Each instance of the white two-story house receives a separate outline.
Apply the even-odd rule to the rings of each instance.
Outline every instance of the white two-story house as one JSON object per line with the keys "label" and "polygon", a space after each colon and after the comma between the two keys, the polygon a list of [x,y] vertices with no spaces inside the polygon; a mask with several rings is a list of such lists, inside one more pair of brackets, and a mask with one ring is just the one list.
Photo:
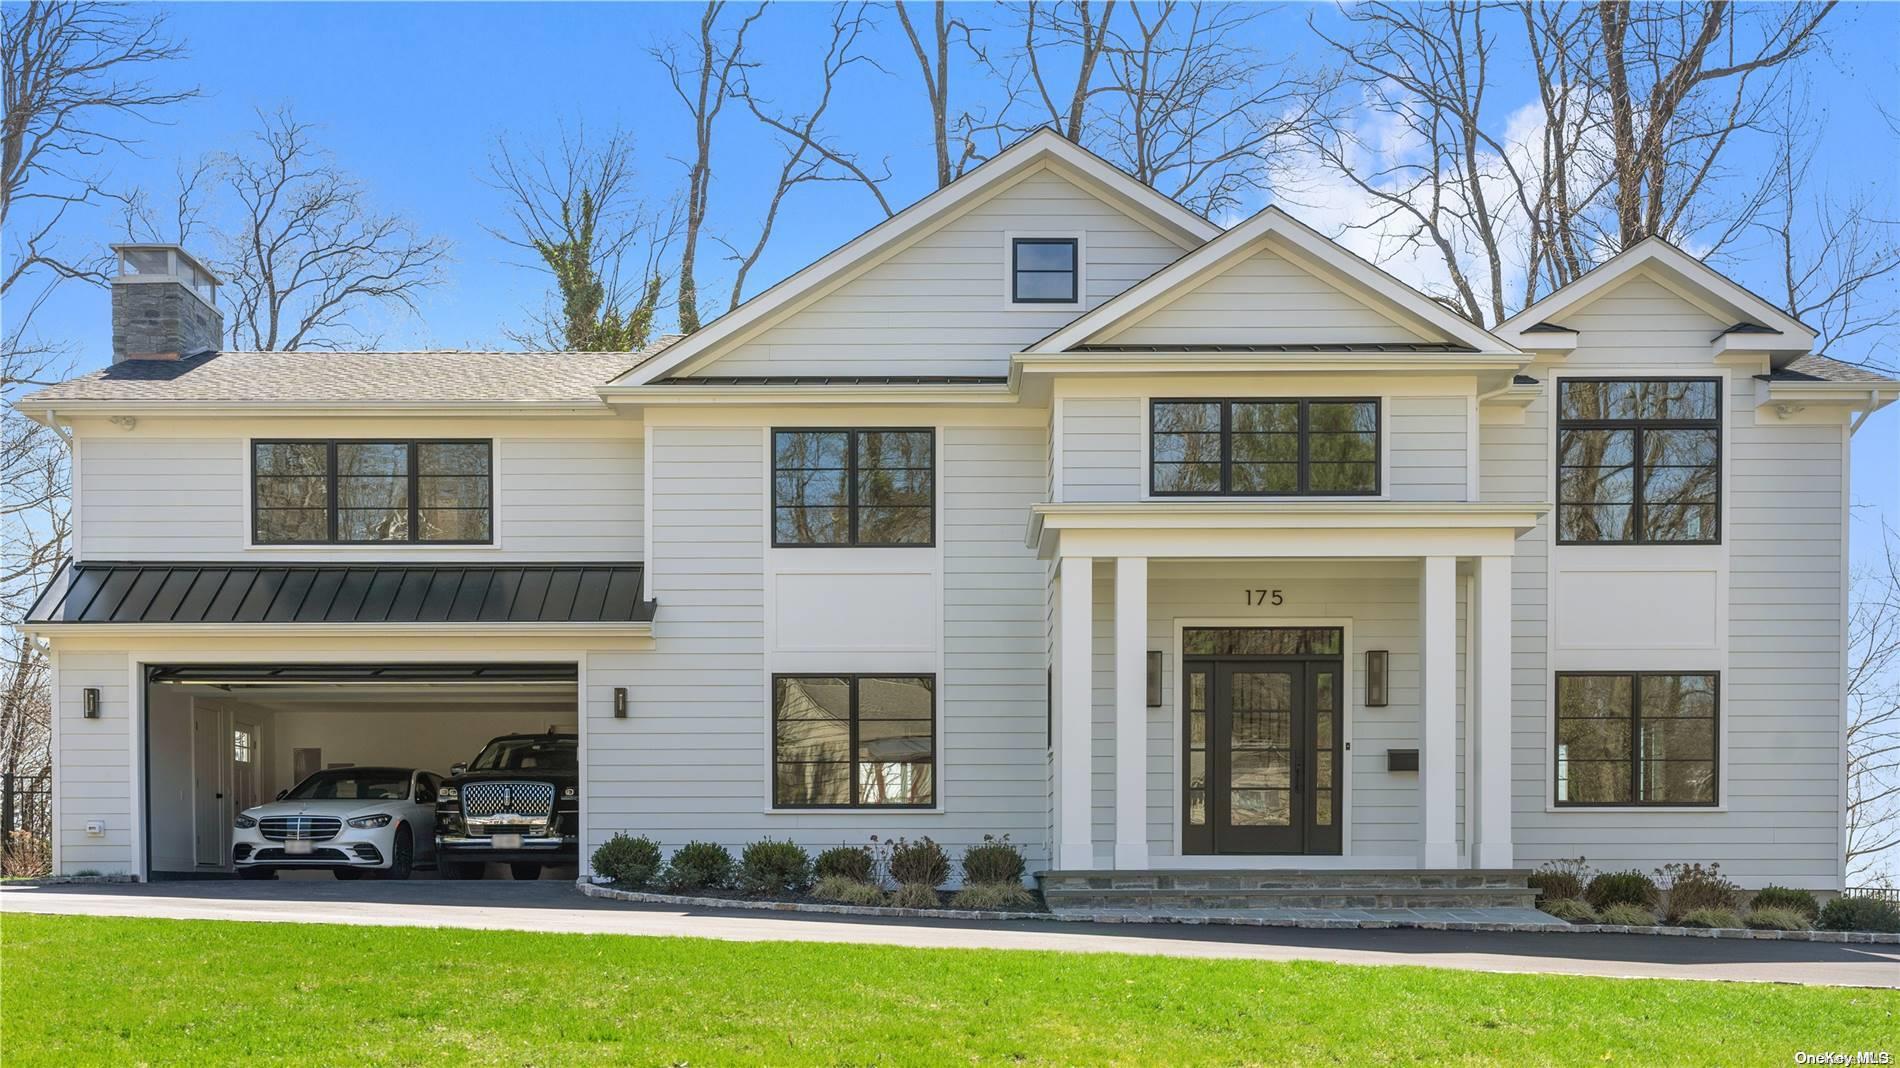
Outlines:
{"label": "white two-story house", "polygon": [[768,836],[815,846],[923,834],[953,847],[1007,833],[1039,871],[1522,869],[1580,855],[1599,870],[1714,861],[1743,886],[1842,887],[1843,750],[1849,437],[1900,385],[1811,353],[1813,331],[1662,240],[1641,243],[1488,332],[1272,207],[1224,231],[1054,134],[1035,134],[693,334],[639,353],[220,353],[212,276],[179,248],[123,248],[112,365],[19,401],[72,443],[74,558],[23,625],[47,641],[55,664],[55,864],[148,877],[227,871],[233,812],[323,766],[397,763],[443,771],[500,733],[554,729],[579,734],[581,855],[617,832],[738,845]]}

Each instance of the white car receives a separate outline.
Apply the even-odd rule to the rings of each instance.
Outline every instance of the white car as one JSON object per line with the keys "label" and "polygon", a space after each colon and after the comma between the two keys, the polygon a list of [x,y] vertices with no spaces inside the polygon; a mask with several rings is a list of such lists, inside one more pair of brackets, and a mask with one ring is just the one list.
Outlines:
{"label": "white car", "polygon": [[241,878],[270,879],[280,870],[305,869],[331,870],[338,879],[355,879],[368,872],[384,878],[407,879],[418,860],[435,858],[435,800],[442,777],[426,770],[388,767],[348,767],[318,771],[268,803],[248,808],[235,817],[232,859]]}

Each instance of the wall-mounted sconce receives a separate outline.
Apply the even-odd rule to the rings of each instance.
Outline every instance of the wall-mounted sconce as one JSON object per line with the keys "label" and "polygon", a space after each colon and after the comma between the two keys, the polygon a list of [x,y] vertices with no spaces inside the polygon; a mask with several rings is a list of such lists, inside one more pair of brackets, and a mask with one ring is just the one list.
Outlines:
{"label": "wall-mounted sconce", "polygon": [[1149,651],[1147,655],[1146,668],[1146,703],[1149,708],[1159,707],[1163,704],[1162,683],[1163,655],[1161,651]]}
{"label": "wall-mounted sconce", "polygon": [[1366,669],[1365,704],[1369,707],[1386,707],[1389,702],[1389,653],[1386,649],[1367,650],[1366,659]]}
{"label": "wall-mounted sconce", "polygon": [[101,718],[101,690],[97,688],[85,688],[82,692],[82,706],[84,718]]}
{"label": "wall-mounted sconce", "polygon": [[628,692],[626,687],[616,687],[613,691],[613,699],[614,717],[619,718],[626,718],[628,714]]}

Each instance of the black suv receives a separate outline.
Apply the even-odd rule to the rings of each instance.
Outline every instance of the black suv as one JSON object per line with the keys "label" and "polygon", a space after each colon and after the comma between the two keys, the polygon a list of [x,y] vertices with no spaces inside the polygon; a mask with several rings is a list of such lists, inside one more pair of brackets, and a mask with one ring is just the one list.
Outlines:
{"label": "black suv", "polygon": [[471,764],[453,766],[449,778],[439,787],[436,805],[436,842],[441,873],[446,878],[480,879],[488,862],[508,863],[515,879],[537,879],[544,865],[578,863],[578,735],[550,732],[506,735],[490,740]]}

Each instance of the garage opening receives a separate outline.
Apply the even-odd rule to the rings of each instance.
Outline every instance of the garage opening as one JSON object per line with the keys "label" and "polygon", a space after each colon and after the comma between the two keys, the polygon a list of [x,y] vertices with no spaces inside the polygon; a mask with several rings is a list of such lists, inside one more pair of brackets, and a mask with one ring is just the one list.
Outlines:
{"label": "garage opening", "polygon": [[[147,669],[145,735],[147,875],[153,879],[257,877],[338,879],[388,877],[573,877],[573,852],[547,846],[578,803],[578,671],[573,663],[158,665]],[[488,816],[523,811],[545,824],[498,826],[501,837],[485,835],[473,849],[461,823],[458,777],[466,764]],[[447,792],[444,832],[459,838],[438,856],[435,817]],[[518,847],[509,854],[487,848],[496,844]]]}

